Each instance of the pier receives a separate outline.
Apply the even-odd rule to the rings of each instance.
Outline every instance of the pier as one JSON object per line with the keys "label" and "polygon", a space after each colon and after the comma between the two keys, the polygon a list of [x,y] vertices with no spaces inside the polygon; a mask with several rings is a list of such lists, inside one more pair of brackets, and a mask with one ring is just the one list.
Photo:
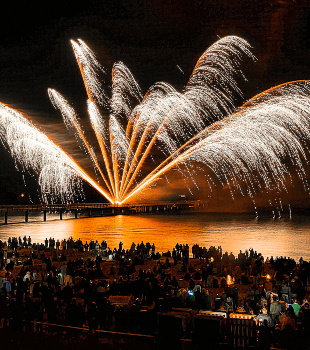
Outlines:
{"label": "pier", "polygon": [[162,212],[169,212],[173,211],[186,210],[193,207],[193,202],[160,202],[155,204],[153,203],[134,203],[117,206],[106,203],[85,203],[63,204],[46,204],[24,205],[0,205],[0,212],[4,213],[4,224],[9,224],[9,214],[15,212],[24,212],[24,221],[28,222],[30,212],[42,212],[42,221],[47,221],[47,213],[59,213],[59,219],[63,220],[63,214],[69,212],[74,213],[74,218],[77,219],[82,211],[87,213],[85,217],[92,217],[116,215],[125,215],[141,213]]}

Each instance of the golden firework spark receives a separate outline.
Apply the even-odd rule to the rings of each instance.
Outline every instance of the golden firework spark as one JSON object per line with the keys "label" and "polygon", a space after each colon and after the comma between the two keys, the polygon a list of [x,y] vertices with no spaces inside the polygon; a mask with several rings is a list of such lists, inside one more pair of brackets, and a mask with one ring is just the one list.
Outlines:
{"label": "golden firework spark", "polygon": [[[193,164],[203,164],[208,171],[206,182],[211,189],[216,178],[224,186],[228,186],[233,197],[236,190],[251,197],[259,190],[271,191],[275,188],[286,189],[287,179],[290,175],[289,166],[282,161],[285,157],[290,160],[304,185],[305,190],[309,191],[304,165],[306,161],[306,143],[310,138],[309,118],[310,112],[309,85],[303,81],[281,85],[256,96],[237,110],[234,104],[235,96],[241,94],[236,81],[237,76],[243,76],[240,66],[244,57],[254,58],[250,46],[245,40],[235,36],[229,36],[219,40],[205,51],[198,61],[182,94],[165,82],[154,84],[143,97],[140,87],[127,67],[121,62],[115,63],[112,72],[112,86],[110,96],[105,91],[99,77],[105,71],[90,48],[80,39],[71,42],[84,82],[88,98],[88,113],[101,153],[103,165],[98,161],[96,153],[85,136],[76,113],[70,104],[60,93],[53,89],[47,90],[54,107],[60,110],[66,126],[74,130],[76,135],[103,181],[101,186],[60,147],[54,143],[20,113],[0,103],[0,137],[3,143],[8,145],[12,155],[24,170],[33,169],[38,175],[44,201],[73,201],[75,194],[81,190],[81,180],[86,181],[105,197],[110,203],[119,204],[129,201],[172,169],[180,170],[195,183],[195,170]],[[155,164],[150,169],[149,160]]]}

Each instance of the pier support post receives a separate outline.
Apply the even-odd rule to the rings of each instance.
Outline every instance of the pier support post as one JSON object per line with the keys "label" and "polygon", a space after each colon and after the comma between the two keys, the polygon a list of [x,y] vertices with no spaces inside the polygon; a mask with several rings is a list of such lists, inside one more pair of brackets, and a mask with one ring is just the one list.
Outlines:
{"label": "pier support post", "polygon": [[7,224],[8,222],[8,212],[3,213],[5,214],[4,219],[4,223]]}
{"label": "pier support post", "polygon": [[62,220],[62,214],[63,214],[62,210],[60,210],[60,220]]}
{"label": "pier support post", "polygon": [[43,220],[45,223],[46,219],[46,210],[44,210],[43,213]]}
{"label": "pier support post", "polygon": [[91,217],[91,209],[89,209],[89,211],[88,216]]}
{"label": "pier support post", "polygon": [[29,214],[27,209],[25,212],[25,221],[27,224],[28,220]]}
{"label": "pier support post", "polygon": [[79,218],[78,217],[78,211],[79,210],[75,209],[75,219]]}

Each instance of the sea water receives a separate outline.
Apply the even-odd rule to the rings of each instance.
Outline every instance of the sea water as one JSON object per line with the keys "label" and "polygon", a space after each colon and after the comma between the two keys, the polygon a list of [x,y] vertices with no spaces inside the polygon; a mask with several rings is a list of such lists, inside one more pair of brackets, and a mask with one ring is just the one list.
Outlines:
{"label": "sea water", "polygon": [[47,221],[43,222],[43,213],[29,213],[29,222],[25,224],[23,213],[9,214],[8,222],[5,226],[3,212],[0,218],[0,240],[6,240],[10,237],[31,236],[33,242],[41,243],[47,238],[53,237],[60,240],[72,236],[74,240],[80,238],[83,242],[92,240],[106,240],[110,248],[118,247],[119,241],[123,242],[123,249],[129,249],[132,242],[138,243],[143,242],[155,243],[156,251],[162,252],[171,251],[177,243],[183,244],[188,243],[190,247],[196,243],[203,247],[221,246],[224,252],[236,254],[247,249],[252,248],[266,257],[284,256],[298,259],[302,256],[306,260],[310,260],[310,218],[303,216],[297,216],[290,218],[256,217],[252,215],[234,215],[186,212],[175,213],[157,213],[93,217],[83,217],[83,212],[78,219],[74,219],[74,215],[70,213],[63,214],[63,220],[59,220],[59,214],[51,213],[47,215]]}

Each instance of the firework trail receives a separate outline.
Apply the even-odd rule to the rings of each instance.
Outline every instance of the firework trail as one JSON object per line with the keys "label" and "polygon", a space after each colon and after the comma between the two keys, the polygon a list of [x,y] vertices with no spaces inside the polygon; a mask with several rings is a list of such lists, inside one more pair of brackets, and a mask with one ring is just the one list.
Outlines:
{"label": "firework trail", "polygon": [[71,44],[78,64],[83,78],[88,97],[91,101],[96,102],[101,105],[105,105],[106,103],[107,97],[102,87],[99,77],[100,73],[105,73],[105,70],[97,60],[94,53],[82,40],[78,39],[77,42],[71,39]]}
{"label": "firework trail", "polygon": [[27,171],[32,170],[39,175],[39,181],[42,191],[42,199],[46,202],[59,200],[63,202],[69,202],[73,201],[77,192],[81,190],[81,179],[85,180],[99,192],[108,200],[113,204],[113,200],[107,191],[100,187],[74,160],[44,134],[40,131],[20,113],[0,103],[0,138],[3,144],[8,146],[12,155],[23,171]]}
{"label": "firework trail", "polygon": [[[222,186],[228,185],[233,196],[236,190],[251,197],[259,191],[271,192],[275,187],[286,190],[287,180],[291,175],[289,168],[293,168],[302,182],[305,190],[310,191],[304,167],[308,163],[306,155],[307,151],[307,144],[310,139],[310,121],[309,117],[310,109],[310,86],[308,82],[293,82],[270,90],[252,99],[242,107],[237,112],[205,129],[182,147],[140,182],[128,197],[133,195],[162,175],[176,166],[182,164],[203,164],[209,171],[213,175],[221,182]],[[286,158],[286,163],[282,162]]]}

